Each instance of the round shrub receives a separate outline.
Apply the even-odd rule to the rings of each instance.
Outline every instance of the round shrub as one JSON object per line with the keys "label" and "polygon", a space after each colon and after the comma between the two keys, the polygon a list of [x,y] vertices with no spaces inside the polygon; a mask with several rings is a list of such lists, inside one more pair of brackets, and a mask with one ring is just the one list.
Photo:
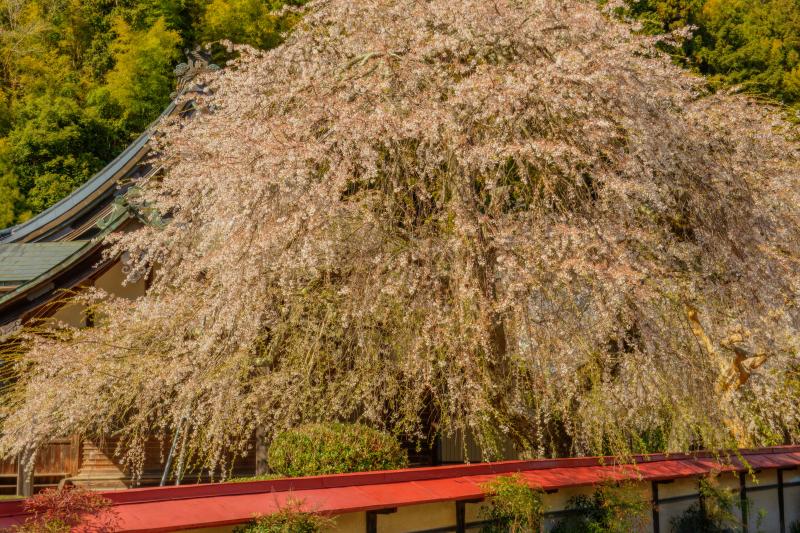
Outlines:
{"label": "round shrub", "polygon": [[393,469],[407,467],[407,454],[398,441],[389,434],[358,424],[332,423],[334,424],[312,424],[304,425],[280,434],[273,441],[268,452],[269,467],[274,473],[291,477]]}

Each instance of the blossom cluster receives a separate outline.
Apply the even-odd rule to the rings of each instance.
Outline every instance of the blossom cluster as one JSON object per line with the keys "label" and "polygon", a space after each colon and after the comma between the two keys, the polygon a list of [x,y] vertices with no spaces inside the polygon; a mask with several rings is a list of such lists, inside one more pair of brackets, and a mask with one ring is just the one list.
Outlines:
{"label": "blossom cluster", "polygon": [[109,253],[130,253],[133,274],[150,276],[149,293],[135,302],[108,298],[99,303],[94,328],[37,338],[19,366],[20,379],[5,403],[0,447],[10,453],[58,434],[116,435],[133,468],[147,439],[187,426],[181,454],[197,466],[223,472],[233,454],[244,452],[257,428],[267,435],[312,420],[356,420],[421,439],[467,431],[490,458],[508,441],[532,456],[769,444],[799,436],[797,371],[800,274],[800,156],[792,127],[774,110],[741,96],[709,92],[702,80],[678,68],[648,39],[581,0],[327,0],[312,2],[303,21],[282,46],[268,52],[241,48],[241,57],[208,81],[208,95],[198,98],[195,117],[163,127],[159,145],[165,172],[142,185],[144,197],[172,220],[166,228],[148,227],[117,237]]}

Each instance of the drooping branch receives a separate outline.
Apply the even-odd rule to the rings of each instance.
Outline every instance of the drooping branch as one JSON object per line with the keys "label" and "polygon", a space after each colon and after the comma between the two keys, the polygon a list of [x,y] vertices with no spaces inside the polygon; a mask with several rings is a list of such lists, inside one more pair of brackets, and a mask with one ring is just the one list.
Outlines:
{"label": "drooping branch", "polygon": [[796,370],[800,276],[800,162],[792,125],[746,97],[706,92],[702,81],[673,65],[650,41],[579,0],[326,1],[316,3],[287,43],[265,54],[245,51],[234,67],[208,79],[209,94],[198,101],[201,114],[163,130],[164,175],[143,185],[141,202],[173,217],[170,224],[117,237],[112,253],[130,252],[132,272],[151,274],[149,294],[137,301],[103,300],[96,327],[59,338],[37,337],[20,363],[19,382],[5,399],[0,446],[10,454],[56,433],[117,434],[133,464],[146,435],[173,432],[188,411],[186,454],[208,469],[220,465],[227,452],[242,452],[256,429],[267,440],[278,430],[312,420],[357,420],[417,437],[430,435],[429,415],[440,433],[469,433],[490,457],[505,436],[529,454],[617,453],[773,443],[777,435],[800,438],[800,392],[791,377]]}

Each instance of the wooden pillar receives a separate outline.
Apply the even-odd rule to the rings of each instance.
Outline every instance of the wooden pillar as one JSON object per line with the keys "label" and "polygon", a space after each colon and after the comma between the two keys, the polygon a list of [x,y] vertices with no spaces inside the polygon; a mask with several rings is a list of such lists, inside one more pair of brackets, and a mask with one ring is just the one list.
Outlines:
{"label": "wooden pillar", "polygon": [[255,454],[255,475],[258,476],[268,474],[268,450],[265,433],[263,427],[259,426],[256,431]]}
{"label": "wooden pillar", "polygon": [[366,513],[366,533],[377,533],[377,515],[374,511],[370,511]]}
{"label": "wooden pillar", "polygon": [[707,511],[705,497],[702,491],[702,481],[700,478],[698,481],[698,502],[701,516],[705,519],[707,515]]}
{"label": "wooden pillar", "polygon": [[441,435],[436,435],[431,445],[431,466],[438,466],[442,464]]}
{"label": "wooden pillar", "polygon": [[780,533],[786,533],[785,518],[785,511],[784,490],[783,469],[777,469],[778,500],[779,516],[779,529]]}
{"label": "wooden pillar", "polygon": [[16,493],[18,496],[29,497],[33,495],[34,489],[35,457],[36,453],[36,449],[30,450],[26,449],[17,456],[17,474]]}
{"label": "wooden pillar", "polygon": [[743,533],[748,533],[748,526],[749,518],[746,485],[746,479],[747,473],[742,471],[739,475],[739,484],[740,500],[742,523],[742,529]]}
{"label": "wooden pillar", "polygon": [[465,502],[461,501],[456,501],[456,533],[466,533],[466,521]]}
{"label": "wooden pillar", "polygon": [[366,533],[377,533],[378,530],[377,525],[377,521],[378,515],[383,514],[391,514],[396,512],[398,508],[389,508],[383,509],[370,511],[366,512]]}
{"label": "wooden pillar", "polygon": [[73,435],[70,439],[71,443],[70,450],[69,466],[67,470],[68,477],[73,477],[77,475],[81,469],[82,449],[82,439],[77,435]]}
{"label": "wooden pillar", "polygon": [[652,511],[653,533],[660,533],[660,527],[659,504],[659,498],[658,481],[652,481],[651,485],[652,499]]}

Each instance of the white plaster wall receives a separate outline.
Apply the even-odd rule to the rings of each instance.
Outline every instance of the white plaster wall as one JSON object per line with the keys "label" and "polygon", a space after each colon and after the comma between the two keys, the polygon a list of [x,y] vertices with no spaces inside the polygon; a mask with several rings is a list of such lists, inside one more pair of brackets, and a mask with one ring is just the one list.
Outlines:
{"label": "white plaster wall", "polygon": [[[335,522],[335,527],[327,531],[331,533],[364,533],[366,529],[366,520],[365,513],[350,513],[333,517]],[[236,526],[219,526],[221,527],[204,528],[187,530],[183,530],[177,533],[232,533]]]}
{"label": "white plaster wall", "polygon": [[465,523],[471,523],[478,522],[482,520],[481,513],[486,503],[483,502],[479,503],[465,503]]}
{"label": "white plaster wall", "polygon": [[52,316],[50,320],[54,325],[59,326],[64,325],[76,328],[80,328],[85,327],[84,306],[72,303],[70,303],[60,307]]}
{"label": "white plaster wall", "polygon": [[[688,479],[679,479],[667,484],[659,484],[659,499],[663,499],[690,495],[698,493],[698,481],[694,478]],[[696,500],[692,500],[668,503],[663,503],[659,505],[659,524],[661,532],[669,532],[671,529],[671,520],[685,512]]]}
{"label": "white plaster wall", "polygon": [[[795,487],[784,487],[785,516],[786,526],[788,532],[790,525],[794,522],[800,522],[800,486]],[[784,483],[790,483],[795,482],[800,483],[800,470],[789,470],[783,472]]]}
{"label": "white plaster wall", "polygon": [[134,299],[144,295],[146,286],[144,280],[140,280],[135,283],[124,285],[123,284],[127,276],[123,271],[123,262],[117,261],[112,267],[96,280],[95,287],[102,289],[109,293],[123,298]]}
{"label": "white plaster wall", "polygon": [[787,531],[789,530],[790,525],[794,522],[800,522],[800,486],[796,487],[784,488],[785,512],[785,516]]}
{"label": "white plaster wall", "polygon": [[350,513],[334,517],[335,521],[335,527],[330,531],[333,533],[364,533],[366,530],[366,517],[364,512],[358,513]]}
{"label": "white plaster wall", "polygon": [[452,502],[447,502],[406,507],[400,507],[395,513],[377,516],[377,523],[378,531],[382,533],[398,533],[452,526],[456,524],[456,503]]}
{"label": "white plaster wall", "polygon": [[[569,504],[570,499],[579,495],[590,495],[595,491],[594,487],[589,486],[565,489],[562,489],[550,494],[546,494],[543,500],[546,511],[558,511],[566,509]],[[652,531],[652,512],[649,508],[642,517],[641,522],[635,525],[638,527],[637,531],[647,532]],[[652,496],[649,483],[641,483],[638,488],[642,499],[649,502]],[[544,531],[547,532],[553,529],[561,519],[561,517],[546,517],[544,523]]]}
{"label": "white plaster wall", "polygon": [[[767,490],[751,491],[750,489],[778,484],[777,483],[777,473],[773,470],[759,472],[755,479],[750,475],[746,476],[746,483],[747,497],[750,503],[748,519],[749,531],[754,532],[762,531],[766,532],[779,531],[778,491],[777,488]],[[763,510],[766,514],[759,519],[759,512]]]}

